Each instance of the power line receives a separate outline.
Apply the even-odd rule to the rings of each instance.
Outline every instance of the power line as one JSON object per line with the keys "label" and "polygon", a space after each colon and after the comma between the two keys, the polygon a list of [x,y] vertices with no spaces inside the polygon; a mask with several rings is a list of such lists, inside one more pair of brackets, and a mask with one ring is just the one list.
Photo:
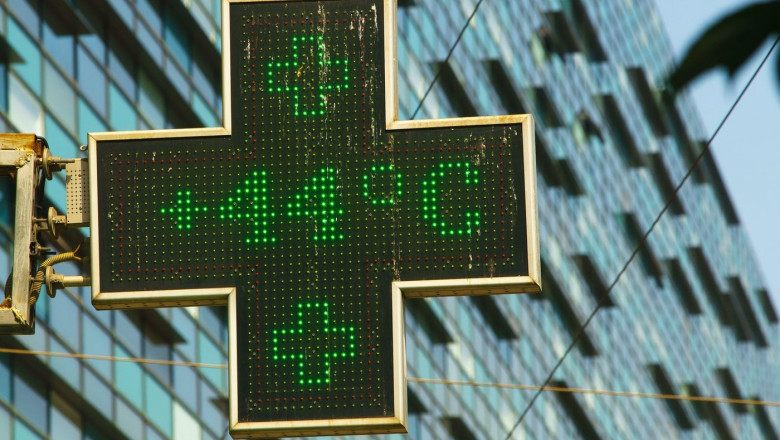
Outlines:
{"label": "power line", "polygon": [[680,191],[709,150],[712,143],[733,112],[780,41],[780,35],[774,42],[765,56],[730,108],[693,163],[673,192],[660,212],[647,230],[629,258],[605,292],[600,298],[595,308],[583,324],[572,342],[552,369],[541,387],[534,395],[529,403],[521,414],[518,420],[506,436],[506,440],[510,438],[516,428],[520,425],[535,402],[552,380],[553,376],[582,337],[585,331],[608,298],[610,294],[647,241],[649,236],[677,197]]}
{"label": "power line", "polygon": [[408,382],[428,384],[434,384],[511,389],[538,391],[548,391],[562,393],[569,393],[599,395],[622,397],[645,398],[668,400],[720,403],[776,407],[780,407],[780,402],[748,399],[741,399],[684,395],[619,391],[551,386],[537,386],[513,384],[491,383],[464,381],[458,381],[434,379],[406,378]]}
{"label": "power line", "polygon": [[0,352],[4,353],[48,356],[74,358],[92,360],[100,360],[124,362],[129,362],[145,364],[157,364],[177,366],[186,366],[202,368],[227,369],[227,365],[221,364],[211,364],[191,362],[138,358],[109,356],[105,355],[94,355],[75,353],[40,351],[22,349],[0,348]]}
{"label": "power line", "polygon": [[[538,391],[600,395],[620,397],[649,398],[658,399],[736,404],[775,407],[780,407],[780,402],[748,399],[741,399],[714,397],[678,395],[671,394],[649,393],[577,388],[553,386],[538,386],[528,385],[449,380],[439,379],[407,378],[407,382],[426,384],[438,384],[452,386],[465,386]],[[149,364],[158,364],[176,366],[183,366],[203,368],[228,369],[228,365],[220,364],[210,364],[181,361],[175,361],[141,358],[120,357],[103,355],[92,355],[73,353],[30,350],[23,349],[0,348],[0,352],[12,354],[33,355],[73,358],[89,360],[100,360]]]}
{"label": "power line", "polygon": [[461,40],[464,34],[480,6],[483,2],[483,0],[479,0],[467,20],[449,51],[444,61],[440,64],[437,72],[421,100],[412,115],[410,119],[414,120],[421,109],[424,102],[432,90],[437,81],[443,73],[444,67],[449,61],[455,49]]}

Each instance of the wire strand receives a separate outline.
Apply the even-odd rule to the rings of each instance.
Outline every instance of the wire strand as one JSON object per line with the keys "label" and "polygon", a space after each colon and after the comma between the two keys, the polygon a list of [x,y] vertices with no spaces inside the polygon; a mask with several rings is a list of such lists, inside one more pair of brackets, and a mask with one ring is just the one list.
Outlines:
{"label": "wire strand", "polygon": [[[587,394],[621,397],[648,398],[667,400],[676,400],[721,403],[775,407],[780,407],[780,402],[749,399],[743,399],[651,393],[606,390],[550,386],[539,386],[515,384],[494,383],[467,381],[460,381],[437,379],[407,378],[407,382],[426,384],[436,384],[452,386],[465,386],[538,391],[546,391],[566,393]],[[109,356],[32,350],[22,349],[0,348],[0,352],[12,354],[33,355],[73,358],[89,360],[100,360],[149,364],[156,364],[202,368],[227,369],[228,365],[220,364],[208,364],[192,362]]]}
{"label": "wire strand", "polygon": [[668,400],[722,403],[776,407],[780,407],[780,402],[749,399],[744,399],[698,396],[655,393],[634,392],[592,389],[577,388],[553,386],[537,386],[513,384],[493,383],[433,379],[407,378],[408,382],[427,384],[436,384],[462,386],[482,387],[508,389],[514,389],[536,391],[548,391],[562,393],[586,394],[621,397],[646,398]]}
{"label": "wire strand", "polygon": [[473,10],[450,49],[445,59],[439,66],[436,74],[417,106],[410,119],[414,120],[421,109],[424,102],[431,92],[434,86],[442,74],[444,67],[449,61],[455,49],[461,40],[476,13],[484,0],[479,0]]}
{"label": "wire strand", "polygon": [[176,366],[186,366],[202,368],[227,369],[227,365],[221,364],[210,364],[182,361],[178,361],[151,359],[141,358],[121,357],[102,355],[94,355],[75,353],[56,352],[6,348],[0,347],[0,353],[4,353],[30,355],[35,355],[59,357],[73,358],[91,360],[100,360],[126,362],[131,362],[145,364],[158,364]]}
{"label": "wire strand", "polygon": [[515,430],[522,422],[538,398],[551,381],[557,371],[583,335],[585,331],[604,304],[615,287],[647,241],[650,235],[677,197],[682,188],[708,152],[712,143],[723,127],[753,82],[780,41],[779,35],[732,105],[691,166],[673,192],[660,212],[647,230],[629,258],[599,300],[593,311],[583,324],[572,342],[552,369],[541,387],[534,395],[529,403],[521,414],[518,420],[504,439],[509,440]]}

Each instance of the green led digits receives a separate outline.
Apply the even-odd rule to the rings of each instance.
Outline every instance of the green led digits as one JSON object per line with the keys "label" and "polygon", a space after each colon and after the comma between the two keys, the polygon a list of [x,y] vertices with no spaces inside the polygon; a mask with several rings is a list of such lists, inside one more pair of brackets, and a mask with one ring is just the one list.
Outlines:
{"label": "green led digits", "polygon": [[317,219],[313,239],[317,241],[328,241],[343,240],[344,236],[337,227],[338,218],[343,215],[343,210],[336,202],[336,173],[335,169],[325,167],[319,170],[319,174],[311,178],[310,182],[304,185],[301,192],[295,195],[293,201],[287,204],[287,216],[305,217]]}
{"label": "green led digits", "polygon": [[193,207],[191,203],[191,191],[187,190],[176,192],[177,198],[173,206],[166,208],[161,208],[160,213],[170,215],[179,230],[188,229],[192,229],[192,221],[194,216],[207,211],[207,207]]}
{"label": "green led digits", "polygon": [[[370,168],[370,173],[364,173],[362,176],[362,192],[363,196],[370,200],[373,205],[392,205],[403,194],[401,189],[402,185],[401,174],[396,174],[393,176],[393,165],[375,165]],[[395,190],[390,189],[389,193],[379,195],[379,197],[374,196],[372,189],[372,175],[377,174],[378,173],[388,173],[394,178],[390,178],[391,182],[394,181]]]}
{"label": "green led digits", "polygon": [[[323,116],[325,112],[328,94],[334,90],[340,91],[349,87],[348,83],[350,79],[347,59],[333,59],[324,42],[322,36],[293,36],[291,43],[291,55],[289,59],[282,61],[268,62],[267,80],[268,90],[272,92],[290,94],[293,99],[293,112],[295,116]],[[327,77],[328,83],[322,80]]]}
{"label": "green led digits", "polygon": [[267,185],[268,181],[266,170],[253,171],[251,176],[243,180],[243,187],[237,188],[235,196],[228,197],[227,203],[219,208],[219,216],[221,220],[248,220],[253,226],[252,235],[246,239],[246,244],[273,243],[277,239],[271,235],[269,229],[269,221],[276,215],[269,210],[268,202]]}
{"label": "green led digits", "polygon": [[[447,218],[450,207],[441,205],[446,199],[453,202],[467,200],[466,194],[460,194],[448,182],[460,182],[470,187],[479,184],[479,172],[467,161],[439,163],[423,177],[420,205],[422,219],[443,236],[469,235],[480,226],[480,213],[476,211],[466,211],[461,219],[455,220]],[[337,242],[345,239],[340,226],[344,212],[338,199],[340,187],[337,182],[338,170],[330,167],[322,167],[298,190],[286,205],[286,217],[301,217],[314,221],[313,242]],[[279,206],[271,207],[269,203],[268,175],[266,171],[260,170],[254,172],[242,181],[242,185],[232,193],[214,215],[218,215],[219,219],[250,224],[252,228],[249,236],[244,238],[245,244],[273,244],[278,240],[271,232],[271,225],[275,216],[271,208],[279,210]],[[392,164],[373,165],[361,174],[360,193],[372,206],[388,206],[397,204],[403,195],[404,180]],[[208,213],[208,207],[192,206],[190,190],[181,190],[176,193],[176,201],[172,206],[160,208],[161,214],[169,216],[179,230],[193,229],[193,220]]]}
{"label": "green led digits", "polygon": [[327,302],[307,302],[297,304],[293,317],[293,326],[288,328],[276,328],[272,330],[270,341],[270,355],[274,361],[286,361],[293,362],[297,367],[297,383],[302,386],[313,386],[330,384],[331,375],[331,361],[335,362],[341,359],[352,358],[356,356],[355,327],[335,326],[330,320]]}
{"label": "green led digits", "polygon": [[469,211],[465,213],[465,220],[457,224],[448,224],[441,214],[442,195],[438,183],[452,172],[463,173],[465,185],[473,185],[479,182],[477,170],[472,170],[469,162],[451,162],[449,163],[441,163],[430,172],[428,178],[422,182],[423,187],[421,196],[422,200],[422,217],[443,235],[456,235],[472,234],[473,228],[480,227],[479,212],[475,211]]}

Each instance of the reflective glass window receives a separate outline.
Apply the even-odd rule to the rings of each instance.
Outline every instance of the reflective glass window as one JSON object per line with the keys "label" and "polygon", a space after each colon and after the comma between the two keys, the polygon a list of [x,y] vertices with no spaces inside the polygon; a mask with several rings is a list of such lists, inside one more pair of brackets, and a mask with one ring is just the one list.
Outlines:
{"label": "reflective glass window", "polygon": [[132,9],[127,0],[108,0],[114,10],[130,29],[133,25],[134,14]]}
{"label": "reflective glass window", "polygon": [[[114,361],[114,383],[118,391],[128,400],[134,405],[139,408],[143,408],[143,386],[142,382],[143,376],[143,371],[139,364],[133,362],[123,361]],[[121,358],[132,357],[124,350],[116,345],[114,347],[114,355]]]}
{"label": "reflective glass window", "polygon": [[13,436],[14,440],[43,440],[38,434],[22,421],[18,419],[14,420],[13,429],[14,433]]}
{"label": "reflective glass window", "polygon": [[173,324],[174,328],[181,334],[185,341],[179,344],[176,344],[176,348],[190,361],[195,360],[196,355],[197,339],[195,323],[190,316],[184,309],[178,308],[172,308]]}
{"label": "reflective glass window", "polygon": [[137,0],[136,5],[140,14],[154,31],[161,34],[162,32],[162,9],[160,0]]}
{"label": "reflective glass window", "polygon": [[42,432],[46,432],[48,428],[48,414],[47,391],[45,387],[38,378],[32,376],[28,368],[17,361],[15,370],[14,383],[13,401],[15,409],[21,414],[25,415],[36,428]]}
{"label": "reflective glass window", "polygon": [[[81,364],[77,359],[68,357],[58,356],[52,356],[48,358],[50,367],[52,370],[57,372],[58,376],[71,386],[73,388],[77,390],[81,389]],[[69,351],[67,349],[53,338],[50,338],[50,351],[57,353],[64,353]],[[59,298],[58,294],[57,301]]]}
{"label": "reflective glass window", "polygon": [[55,392],[52,392],[51,396],[50,415],[51,425],[49,430],[53,437],[65,439],[81,439],[81,434],[82,418],[80,413]]}
{"label": "reflective glass window", "polygon": [[113,406],[112,404],[114,397],[113,393],[103,380],[102,380],[88,369],[84,368],[84,394],[89,403],[107,418],[111,419],[113,414]]}
{"label": "reflective glass window", "polygon": [[11,401],[11,367],[10,356],[5,353],[0,353],[0,398],[4,399],[7,403]]}
{"label": "reflective glass window", "polygon": [[39,0],[8,0],[8,7],[33,36],[37,36],[39,24]]}
{"label": "reflective glass window", "polygon": [[105,24],[104,17],[100,15],[97,8],[89,6],[89,3],[85,2],[82,7],[79,8],[81,13],[85,16],[86,20],[94,28],[94,32],[82,34],[78,35],[78,42],[89,50],[101,64],[105,61],[105,45],[103,39],[103,35],[105,35]]}
{"label": "reflective glass window", "polygon": [[117,130],[136,130],[137,126],[137,114],[134,108],[121,92],[117,86],[111,83],[109,89],[109,119],[112,129]]}
{"label": "reflective glass window", "polygon": [[147,51],[149,55],[158,65],[162,64],[163,56],[163,52],[162,45],[158,39],[154,37],[151,32],[145,24],[138,22],[138,25],[136,29],[136,36]]}
{"label": "reflective glass window", "polygon": [[57,116],[62,123],[72,131],[76,130],[76,93],[70,85],[55,68],[49,61],[44,61],[44,101],[52,113]]}
{"label": "reflective glass window", "polygon": [[79,99],[78,106],[78,134],[83,145],[87,145],[87,132],[101,132],[107,130],[106,125],[104,123],[99,117],[83,99]]}
{"label": "reflective glass window", "polygon": [[116,404],[116,423],[118,428],[130,439],[139,439],[143,438],[143,433],[144,421],[138,413],[120,399],[117,399]]}
{"label": "reflective glass window", "polygon": [[222,426],[224,419],[223,415],[214,403],[214,401],[220,397],[205,381],[199,381],[201,389],[200,394],[200,419],[205,426]]}
{"label": "reflective glass window", "polygon": [[[217,346],[206,334],[199,332],[199,351],[198,362],[208,364],[222,364],[222,359],[221,352]],[[213,385],[219,389],[223,389],[222,378],[223,374],[223,370],[212,368],[207,368],[201,368],[201,372]]]}
{"label": "reflective glass window", "polygon": [[[0,109],[7,112],[8,106],[8,89],[7,85],[8,79],[8,69],[6,64],[0,62]],[[0,20],[2,20],[2,16],[0,16]]]}
{"label": "reflective glass window", "polygon": [[165,25],[164,40],[173,56],[187,71],[191,62],[190,53],[190,44],[186,29],[181,23],[177,15],[171,14],[166,14]]}
{"label": "reflective glass window", "polygon": [[139,71],[139,84],[140,88],[139,101],[139,106],[143,115],[148,120],[152,127],[156,128],[160,128],[164,127],[165,120],[164,105],[164,98],[162,93],[149,76],[142,71]]}
{"label": "reflective glass window", "polygon": [[[112,355],[112,340],[109,334],[95,321],[88,315],[84,313],[83,320],[84,352],[88,354],[106,356]],[[90,365],[107,379],[111,380],[111,362],[106,360],[85,360]]]}
{"label": "reflective glass window", "polygon": [[0,406],[0,438],[11,438],[12,432],[11,433],[12,423],[12,419],[10,413],[2,406]]}
{"label": "reflective glass window", "polygon": [[192,106],[193,110],[202,122],[204,126],[208,127],[212,127],[216,126],[218,122],[212,110],[208,107],[206,103],[197,91],[193,93]]}
{"label": "reflective glass window", "polygon": [[68,74],[72,77],[75,76],[75,64],[74,60],[75,46],[75,39],[72,35],[66,34],[61,35],[54,32],[46,22],[43,26],[43,44],[50,57]]}
{"label": "reflective glass window", "polygon": [[129,351],[132,357],[141,357],[142,337],[138,324],[136,314],[129,315],[127,312],[117,312],[115,315],[115,332],[118,338]]}
{"label": "reflective glass window", "polygon": [[93,105],[99,114],[105,114],[106,110],[107,80],[105,74],[99,65],[83,47],[79,46],[77,54],[78,60],[78,72],[77,76],[79,87],[81,91]]}
{"label": "reflective glass window", "polygon": [[9,111],[7,116],[18,132],[37,133],[43,132],[43,113],[41,105],[15,75],[11,75],[9,79]]}
{"label": "reflective glass window", "polygon": [[75,157],[79,155],[79,150],[69,133],[60,125],[50,113],[46,113],[45,120],[45,130],[44,135],[48,142],[54,155],[62,157]]}
{"label": "reflective glass window", "polygon": [[108,438],[104,435],[96,428],[92,425],[87,422],[85,426],[84,435],[84,440],[108,440]]}
{"label": "reflective glass window", "polygon": [[[197,387],[198,377],[195,370],[190,367],[182,367],[174,368],[173,375],[173,387],[177,398],[184,402],[188,403],[194,407],[197,407]],[[173,360],[180,361],[185,361],[177,355],[175,355]]]}
{"label": "reflective glass window", "polygon": [[172,431],[172,402],[170,394],[150,375],[145,375],[144,379],[145,399],[145,408],[147,416],[164,434],[171,437]]}
{"label": "reflective glass window", "polygon": [[7,36],[8,41],[17,53],[21,56],[24,61],[23,63],[12,63],[12,70],[18,73],[36,94],[40,94],[41,90],[41,56],[39,48],[17,23],[14,19],[9,19],[8,23]]}
{"label": "reflective glass window", "polygon": [[136,83],[134,77],[134,64],[133,59],[129,55],[114,38],[112,38],[108,58],[108,68],[110,73],[114,80],[131,100],[136,100]]}
{"label": "reflective glass window", "polygon": [[182,405],[175,401],[174,400],[173,409],[173,440],[183,440],[196,439],[200,438],[201,430],[198,420],[189,413]]}
{"label": "reflective glass window", "polygon": [[73,351],[79,352],[81,347],[80,344],[80,328],[81,330],[80,319],[82,314],[80,308],[73,298],[64,291],[57,296],[57,313],[52,313],[50,317],[49,322],[54,334],[58,335],[70,346]]}

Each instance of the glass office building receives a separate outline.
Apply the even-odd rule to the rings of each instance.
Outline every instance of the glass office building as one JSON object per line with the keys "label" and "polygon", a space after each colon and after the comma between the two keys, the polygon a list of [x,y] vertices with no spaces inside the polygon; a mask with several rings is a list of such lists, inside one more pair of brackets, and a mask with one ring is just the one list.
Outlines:
{"label": "glass office building", "polygon": [[[544,294],[407,301],[406,340],[409,378],[511,385],[540,385],[553,368],[696,158],[707,136],[690,101],[664,93],[661,81],[671,66],[671,49],[652,0],[484,0],[448,62],[447,55],[478,0],[399,0],[399,106],[401,119],[412,117],[438,71],[437,84],[424,100],[416,119],[532,112],[537,122],[537,163]],[[780,401],[778,317],[714,160],[705,157],[551,382],[557,386],[587,389]],[[215,126],[221,122],[220,1],[216,0],[2,0],[0,8],[0,132],[32,132],[45,136],[57,157],[80,157],[89,131]],[[226,365],[226,314],[224,308],[178,308],[135,311],[95,311],[90,303],[90,289],[72,288],[38,302],[36,335],[0,337],[2,348],[175,361],[177,365],[0,352],[0,439],[219,439],[227,437],[227,388]],[[411,439],[499,439],[578,438],[664,438],[777,439],[780,413],[764,406],[570,393],[543,393],[520,425],[513,429],[534,392],[510,388],[411,382],[408,387]],[[0,179],[0,275],[10,272],[12,186]],[[47,183],[47,201],[64,212],[64,178]],[[66,237],[72,247],[84,238],[73,232]],[[82,269],[73,264],[57,272],[76,273]]]}

